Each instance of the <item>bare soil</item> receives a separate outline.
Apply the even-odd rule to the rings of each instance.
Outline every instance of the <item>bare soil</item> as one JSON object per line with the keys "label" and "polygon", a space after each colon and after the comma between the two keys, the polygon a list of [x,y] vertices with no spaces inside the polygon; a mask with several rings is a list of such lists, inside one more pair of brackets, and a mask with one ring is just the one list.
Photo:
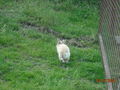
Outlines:
{"label": "bare soil", "polygon": [[94,38],[92,38],[89,36],[83,36],[75,38],[72,38],[61,35],[63,34],[47,27],[43,26],[39,26],[30,22],[28,22],[24,21],[24,22],[19,23],[21,24],[23,28],[32,29],[34,29],[45,34],[50,34],[56,37],[57,38],[66,40],[66,44],[67,43],[70,45],[72,45],[76,47],[81,47],[85,48],[89,47],[88,43],[89,45],[91,42],[91,44],[96,42]]}

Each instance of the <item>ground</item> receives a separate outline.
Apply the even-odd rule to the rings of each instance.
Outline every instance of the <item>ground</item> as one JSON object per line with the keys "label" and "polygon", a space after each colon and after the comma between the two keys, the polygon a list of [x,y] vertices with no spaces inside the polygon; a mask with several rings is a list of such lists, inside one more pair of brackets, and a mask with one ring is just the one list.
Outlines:
{"label": "ground", "polygon": [[[4,0],[0,2],[0,89],[3,90],[104,90],[105,88],[104,83],[100,83],[96,82],[96,79],[104,79],[104,72],[101,59],[99,46],[97,38],[98,26],[99,17],[98,12],[98,8],[95,6],[91,6],[87,4],[82,4],[78,6],[71,4],[67,2],[57,3],[47,0]],[[69,64],[62,64],[58,59],[56,48],[57,38],[61,38],[66,40],[69,47],[71,51],[71,58]]]}

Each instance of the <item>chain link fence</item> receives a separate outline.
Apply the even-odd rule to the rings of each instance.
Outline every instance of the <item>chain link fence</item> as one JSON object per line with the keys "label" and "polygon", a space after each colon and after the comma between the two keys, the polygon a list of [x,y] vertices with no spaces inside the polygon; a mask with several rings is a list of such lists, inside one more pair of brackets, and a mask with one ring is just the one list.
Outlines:
{"label": "chain link fence", "polygon": [[113,82],[109,82],[107,83],[108,87],[108,90],[120,90],[120,0],[102,0],[101,8],[100,13],[100,17],[99,34],[99,39],[101,47],[101,48],[103,59],[104,68],[105,68],[106,79],[113,79],[117,81]]}

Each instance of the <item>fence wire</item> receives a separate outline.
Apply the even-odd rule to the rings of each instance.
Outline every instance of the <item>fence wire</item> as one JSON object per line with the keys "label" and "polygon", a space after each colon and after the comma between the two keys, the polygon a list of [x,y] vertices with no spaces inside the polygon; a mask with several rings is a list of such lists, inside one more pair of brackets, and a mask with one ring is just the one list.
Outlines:
{"label": "fence wire", "polygon": [[99,37],[101,48],[103,58],[103,62],[105,70],[107,80],[108,79],[114,79],[117,81],[115,82],[111,82],[107,83],[108,85],[108,90],[120,90],[120,0],[102,0],[101,8],[100,13],[100,18],[99,33]]}

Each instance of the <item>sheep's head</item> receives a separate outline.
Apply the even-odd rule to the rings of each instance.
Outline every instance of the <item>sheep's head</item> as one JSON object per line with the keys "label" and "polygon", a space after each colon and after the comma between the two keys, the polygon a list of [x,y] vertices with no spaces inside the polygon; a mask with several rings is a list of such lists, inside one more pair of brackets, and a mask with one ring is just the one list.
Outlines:
{"label": "sheep's head", "polygon": [[57,44],[65,44],[66,41],[65,40],[57,39]]}

